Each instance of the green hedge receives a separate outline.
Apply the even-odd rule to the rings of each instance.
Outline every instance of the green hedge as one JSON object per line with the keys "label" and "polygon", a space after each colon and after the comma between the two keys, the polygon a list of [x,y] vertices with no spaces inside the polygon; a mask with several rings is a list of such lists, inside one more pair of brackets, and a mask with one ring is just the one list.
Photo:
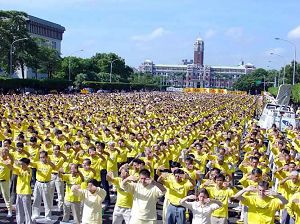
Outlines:
{"label": "green hedge", "polygon": [[41,80],[37,79],[16,79],[4,78],[0,78],[0,88],[4,90],[4,91],[11,90],[15,90],[25,88],[31,88],[37,90],[48,91],[53,90],[62,91],[66,89],[69,85],[73,85],[71,84],[73,83],[67,80],[57,79],[45,79]]}
{"label": "green hedge", "polygon": [[[161,87],[159,85],[153,84],[149,84],[131,83],[121,83],[111,82],[113,83],[107,82],[102,82],[88,81],[84,81],[82,84],[82,86],[88,88],[92,88],[96,90],[102,89],[103,90],[124,90],[128,91],[145,89],[148,90],[160,90]],[[167,86],[162,86],[162,89],[166,89]]]}
{"label": "green hedge", "polygon": [[[292,94],[291,98],[294,104],[295,103],[300,103],[300,83],[293,85],[292,88]],[[268,87],[268,92],[272,94],[272,95],[276,97],[278,92],[279,87],[270,87],[269,89]]]}

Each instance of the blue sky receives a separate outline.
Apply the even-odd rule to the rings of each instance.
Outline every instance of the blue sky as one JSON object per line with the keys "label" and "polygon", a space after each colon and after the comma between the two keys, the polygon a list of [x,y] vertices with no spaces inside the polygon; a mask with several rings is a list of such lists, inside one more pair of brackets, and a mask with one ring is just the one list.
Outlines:
{"label": "blue sky", "polygon": [[[62,55],[69,55],[77,50],[75,56],[86,57],[91,57],[97,52],[113,52],[125,59],[128,65],[137,67],[146,59],[150,59],[159,64],[180,64],[182,59],[193,59],[193,45],[196,38],[201,37],[205,43],[205,54],[204,63],[208,65],[237,65],[242,59],[259,67],[278,68],[283,65],[284,61],[289,62],[293,59],[293,46],[285,42],[274,40],[274,36],[289,40],[296,44],[299,53],[297,57],[298,61],[300,57],[300,0],[295,0],[194,0],[0,0],[0,9],[5,10],[19,10],[38,17],[63,25],[66,29],[62,45]],[[269,55],[271,51],[284,57]],[[85,51],[78,52],[81,48]]]}

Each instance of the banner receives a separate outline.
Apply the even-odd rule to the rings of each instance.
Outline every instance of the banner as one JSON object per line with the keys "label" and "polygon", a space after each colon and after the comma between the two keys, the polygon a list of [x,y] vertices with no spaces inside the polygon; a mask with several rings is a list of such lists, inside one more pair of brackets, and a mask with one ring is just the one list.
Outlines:
{"label": "banner", "polygon": [[188,93],[202,93],[219,94],[232,94],[243,95],[248,93],[245,91],[230,91],[226,89],[209,88],[185,88],[184,87],[183,92]]}

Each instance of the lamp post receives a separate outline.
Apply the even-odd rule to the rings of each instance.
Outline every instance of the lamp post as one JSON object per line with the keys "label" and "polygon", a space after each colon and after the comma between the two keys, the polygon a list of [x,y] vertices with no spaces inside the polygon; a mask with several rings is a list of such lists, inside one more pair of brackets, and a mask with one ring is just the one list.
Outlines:
{"label": "lamp post", "polygon": [[295,83],[295,79],[296,67],[296,49],[297,51],[295,43],[292,42],[288,40],[276,37],[275,40],[279,40],[284,41],[290,44],[294,47],[294,59],[293,70],[292,85],[296,84]]}
{"label": "lamp post", "polygon": [[114,62],[120,59],[115,59],[111,61],[110,64],[110,84],[112,81],[112,70],[113,62]]}
{"label": "lamp post", "polygon": [[68,77],[69,75],[68,80],[71,81],[71,55],[81,51],[83,51],[83,49],[81,49],[76,51],[72,53],[71,53],[68,59],[68,68],[69,72],[68,70]]}
{"label": "lamp post", "polygon": [[12,63],[13,57],[13,48],[12,50],[14,43],[25,40],[27,40],[30,38],[21,38],[16,40],[15,40],[11,43],[10,48],[10,73],[9,73],[11,77],[13,75],[12,68],[12,67],[13,61]]}
{"label": "lamp post", "polygon": [[283,58],[284,62],[283,73],[283,79],[282,84],[285,84],[285,66],[286,64],[285,57],[282,56],[282,55],[271,52],[270,54],[273,55]]}

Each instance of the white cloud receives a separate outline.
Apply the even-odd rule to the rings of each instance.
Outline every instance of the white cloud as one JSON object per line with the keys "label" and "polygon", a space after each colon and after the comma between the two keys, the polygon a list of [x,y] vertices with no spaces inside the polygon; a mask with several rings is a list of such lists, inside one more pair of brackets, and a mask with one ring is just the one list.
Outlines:
{"label": "white cloud", "polygon": [[225,35],[234,39],[238,40],[242,39],[244,35],[244,31],[242,27],[232,27],[228,28],[225,32]]}
{"label": "white cloud", "polygon": [[293,39],[300,39],[300,25],[298,26],[290,31],[289,30],[288,37],[288,38]]}
{"label": "white cloud", "polygon": [[136,35],[131,37],[132,40],[140,42],[147,42],[161,37],[169,33],[170,32],[161,27],[160,27],[154,30],[150,33],[142,35]]}
{"label": "white cloud", "polygon": [[210,29],[206,31],[204,35],[205,39],[207,39],[211,38],[216,35],[217,31],[212,29]]}

